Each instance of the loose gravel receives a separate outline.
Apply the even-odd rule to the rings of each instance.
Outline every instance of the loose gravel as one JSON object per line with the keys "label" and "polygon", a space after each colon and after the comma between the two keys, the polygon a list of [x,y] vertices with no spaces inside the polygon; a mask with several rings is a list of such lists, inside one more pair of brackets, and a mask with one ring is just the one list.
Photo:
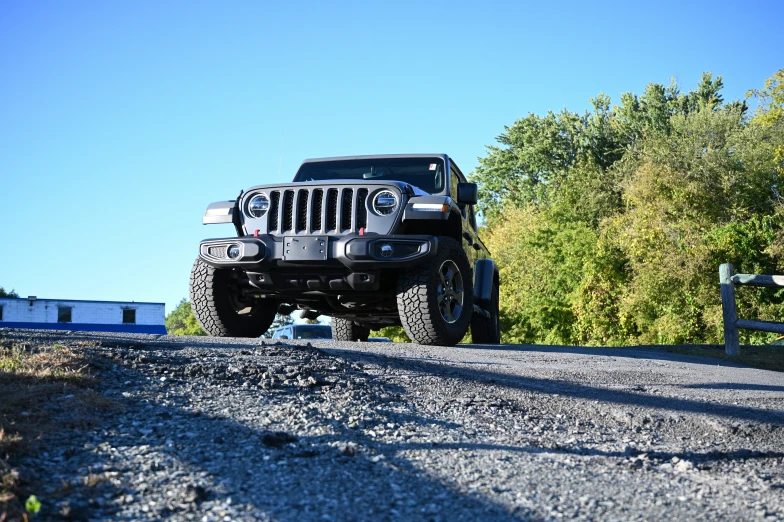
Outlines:
{"label": "loose gravel", "polygon": [[41,441],[41,448],[14,461],[25,481],[40,492],[43,519],[90,520],[433,520],[784,520],[784,376],[772,372],[699,363],[685,356],[662,356],[662,352],[512,349],[491,351],[472,346],[441,349],[386,343],[273,343],[265,340],[194,338],[0,330],[0,338],[77,347],[90,358],[100,393],[120,404],[90,431],[64,430]]}

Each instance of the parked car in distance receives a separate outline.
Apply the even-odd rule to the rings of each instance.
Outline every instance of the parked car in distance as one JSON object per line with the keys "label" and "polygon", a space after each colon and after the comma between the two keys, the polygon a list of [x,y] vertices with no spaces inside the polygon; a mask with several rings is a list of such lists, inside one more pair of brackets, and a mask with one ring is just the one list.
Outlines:
{"label": "parked car in distance", "polygon": [[273,340],[280,339],[289,339],[296,340],[300,339],[307,340],[329,340],[333,339],[331,326],[318,324],[294,324],[282,327],[276,329],[272,337]]}
{"label": "parked car in distance", "polygon": [[[303,324],[294,324],[277,328],[273,334],[272,339],[317,340],[331,340],[333,339],[331,326],[327,325]],[[368,342],[392,342],[392,340],[386,337],[369,337]]]}

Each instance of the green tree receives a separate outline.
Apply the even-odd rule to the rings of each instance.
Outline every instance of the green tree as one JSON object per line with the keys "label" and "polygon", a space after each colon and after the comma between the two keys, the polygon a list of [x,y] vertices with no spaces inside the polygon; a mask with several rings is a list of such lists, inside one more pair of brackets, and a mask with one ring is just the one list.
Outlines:
{"label": "green tree", "polygon": [[[752,123],[770,130],[773,136],[773,141],[777,141],[776,137],[782,136],[784,124],[784,69],[780,69],[764,82],[764,88],[751,90],[747,94],[747,98],[756,98],[758,105]],[[778,176],[784,175],[784,144],[779,142],[774,145],[774,160]],[[777,188],[781,194],[781,190],[777,182]]]}
{"label": "green tree", "polygon": [[13,298],[17,298],[20,296],[14,291],[16,290],[10,290],[12,291],[8,292],[2,287],[0,287],[0,297]]}
{"label": "green tree", "polygon": [[747,98],[755,97],[759,104],[755,116],[756,123],[771,126],[775,124],[780,123],[784,120],[784,69],[780,69],[765,81],[763,89],[753,89],[747,92]]}
{"label": "green tree", "polygon": [[188,335],[205,336],[206,334],[199,325],[193,313],[190,302],[184,298],[173,311],[166,317],[165,322],[167,332],[171,335]]}
{"label": "green tree", "polygon": [[524,343],[571,344],[576,340],[574,325],[576,320],[572,303],[580,282],[583,266],[586,260],[592,257],[596,242],[595,231],[589,224],[578,221],[564,221],[562,216],[548,209],[539,209],[532,205],[521,208],[511,208],[505,212],[505,217],[483,236],[499,267],[502,284],[500,290],[501,329],[504,342]]}
{"label": "green tree", "polygon": [[689,98],[691,100],[690,109],[692,111],[703,109],[716,110],[720,108],[723,103],[723,98],[720,92],[723,88],[723,78],[719,75],[714,81],[712,73],[705,72],[696,90],[691,92]]}
{"label": "green tree", "polygon": [[[722,78],[705,72],[696,89],[684,95],[673,80],[668,87],[650,83],[641,96],[626,92],[616,107],[602,94],[591,100],[594,110],[582,116],[566,111],[541,117],[531,114],[504,130],[472,176],[487,199],[484,237],[501,269],[502,334],[505,341],[515,342],[603,344],[721,342],[721,308],[716,276],[719,263],[732,262],[740,270],[756,273],[784,272],[784,205],[779,182],[784,164],[784,69],[767,81],[764,89],[748,93],[762,101],[752,120],[748,120],[745,101],[724,102]],[[737,294],[740,315],[767,320],[778,320],[784,292],[748,289]],[[768,333],[745,333],[747,341],[765,342]]]}
{"label": "green tree", "polygon": [[[617,306],[595,311],[596,316],[616,310],[618,317],[605,317],[604,321],[622,325],[627,340],[645,343],[718,342],[720,338],[720,301],[715,282],[718,264],[730,261],[747,271],[753,267],[759,273],[773,273],[776,262],[766,251],[775,237],[779,221],[771,179],[773,172],[770,155],[757,145],[764,140],[761,131],[744,123],[742,110],[717,111],[715,106],[704,104],[694,112],[672,116],[670,137],[646,137],[644,148],[638,152],[623,191],[625,212],[604,223],[604,229],[625,259],[625,268],[631,275],[628,286],[617,294]],[[765,313],[756,305],[756,314]],[[741,303],[741,308],[748,308],[750,303]]]}
{"label": "green tree", "polygon": [[473,178],[479,185],[481,210],[490,219],[499,215],[506,204],[521,205],[545,202],[552,189],[578,159],[581,148],[579,136],[583,131],[586,124],[586,120],[575,113],[564,111],[558,114],[550,112],[544,118],[532,114],[515,122],[513,126],[505,128],[505,132],[496,138],[501,146],[487,146],[488,156],[481,158]]}
{"label": "green tree", "polygon": [[758,107],[755,114],[754,123],[766,126],[770,126],[781,125],[784,121],[784,69],[780,69],[764,82],[764,89],[754,89],[747,92],[747,98],[756,98],[758,103]]}

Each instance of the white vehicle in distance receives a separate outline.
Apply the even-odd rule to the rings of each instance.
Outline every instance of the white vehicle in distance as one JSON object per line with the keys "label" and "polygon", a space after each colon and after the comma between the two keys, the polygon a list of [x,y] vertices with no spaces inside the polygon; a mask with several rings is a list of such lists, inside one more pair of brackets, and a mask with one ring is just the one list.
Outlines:
{"label": "white vehicle in distance", "polygon": [[313,324],[293,324],[281,327],[276,329],[272,337],[273,340],[281,339],[286,340],[290,339],[295,340],[329,340],[333,339],[331,326],[327,325]]}
{"label": "white vehicle in distance", "polygon": [[[290,339],[299,340],[331,340],[333,339],[331,326],[327,325],[301,324],[303,325],[293,324],[286,326],[277,328],[272,337],[273,340],[286,340]],[[388,337],[369,337],[368,342],[393,342]]]}

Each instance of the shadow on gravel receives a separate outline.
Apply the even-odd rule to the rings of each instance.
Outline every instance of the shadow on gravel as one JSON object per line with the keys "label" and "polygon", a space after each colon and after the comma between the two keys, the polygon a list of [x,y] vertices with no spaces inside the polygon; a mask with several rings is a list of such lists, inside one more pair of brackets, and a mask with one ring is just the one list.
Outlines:
{"label": "shadow on gravel", "polygon": [[[477,491],[469,494],[441,481],[435,476],[398,454],[403,449],[417,449],[416,445],[403,444],[399,447],[362,435],[344,425],[334,426],[337,433],[313,437],[304,436],[279,447],[264,445],[271,432],[219,417],[203,417],[206,436],[199,435],[186,443],[201,446],[202,458],[177,450],[172,456],[210,474],[223,495],[255,506],[259,516],[263,514],[282,521],[325,520],[420,520],[424,521],[479,520],[524,520],[534,522],[541,520],[535,513],[522,508],[512,513]],[[255,455],[239,458],[231,454],[238,445],[256,448]],[[420,444],[421,448],[434,449],[431,444]],[[167,516],[177,512],[173,510],[160,515]],[[423,426],[430,421],[420,420]]]}
{"label": "shadow on gravel", "polygon": [[395,358],[368,352],[330,348],[329,353],[338,354],[348,359],[364,359],[386,367],[410,370],[414,368],[427,373],[444,376],[453,376],[512,389],[533,391],[617,404],[621,404],[683,412],[706,414],[736,419],[760,422],[777,426],[784,426],[784,412],[764,409],[713,403],[620,390],[616,390],[561,380],[516,376],[505,373],[428,363],[417,360]]}
{"label": "shadow on gravel", "polygon": [[[467,348],[480,350],[520,352],[565,353],[581,355],[615,357],[683,362],[693,364],[739,368],[747,368],[748,365],[727,360],[709,357],[674,353],[666,351],[673,346],[649,345],[610,347],[593,347],[546,345],[499,345],[461,344],[456,348]],[[716,348],[718,345],[676,345],[683,348]]]}
{"label": "shadow on gravel", "polygon": [[411,443],[399,444],[401,445],[391,444],[389,446],[399,451],[417,449],[440,450],[451,450],[458,449],[469,450],[502,451],[517,453],[542,454],[566,454],[583,456],[623,458],[644,455],[649,458],[663,462],[672,461],[673,457],[695,463],[704,463],[739,460],[784,458],[784,452],[741,450],[729,452],[711,451],[703,453],[687,451],[683,452],[662,452],[658,451],[644,452],[638,450],[618,451],[606,451],[578,446],[562,447],[556,447],[516,446],[480,443],[441,443],[434,445]]}
{"label": "shadow on gravel", "polygon": [[[188,382],[182,379],[171,379],[165,384],[145,380],[155,373],[121,367],[122,379],[137,383],[148,382],[168,403],[129,400],[128,412],[144,412],[146,435],[140,436],[134,432],[115,440],[113,444],[162,452],[161,468],[182,476],[203,473],[211,480],[193,506],[178,504],[179,495],[164,509],[155,513],[161,517],[174,517],[187,513],[199,513],[203,506],[231,497],[235,503],[252,507],[247,516],[263,519],[268,516],[278,520],[315,520],[326,518],[340,520],[543,520],[536,512],[520,506],[512,514],[500,504],[493,493],[481,489],[467,490],[434,473],[427,464],[410,460],[406,453],[451,450],[537,454],[554,453],[628,459],[642,454],[636,450],[606,451],[585,447],[544,447],[467,442],[383,441],[348,426],[346,421],[303,409],[310,401],[322,399],[310,392],[294,388],[277,389],[273,392],[239,391],[236,383],[217,386],[229,393],[249,393],[262,405],[293,400],[308,416],[308,421],[331,430],[325,435],[292,437],[275,432],[275,426],[252,425],[259,419],[237,419],[237,412],[225,417],[194,412],[186,390],[175,388]],[[758,420],[779,425],[784,424],[781,413],[732,406],[717,406],[700,402],[612,390],[561,381],[516,377],[494,372],[452,367],[421,361],[402,360],[365,352],[347,351],[336,358],[346,360],[364,359],[382,367],[450,376],[519,389],[551,393],[610,402]],[[784,458],[784,453],[741,451],[728,452],[651,452],[645,457],[664,464],[676,458],[704,466],[726,460]],[[376,425],[412,423],[426,431],[429,424],[454,428],[460,425],[431,419],[426,412],[392,412],[393,401],[373,399],[372,410],[377,414]],[[175,366],[188,362],[173,351],[152,362]],[[185,491],[186,485],[173,478],[164,482],[166,488]],[[386,386],[383,393],[402,394],[405,390]],[[139,489],[131,489],[122,494],[140,495]],[[366,389],[375,390],[371,382]]]}
{"label": "shadow on gravel", "polygon": [[784,392],[784,386],[763,385],[744,383],[705,383],[701,384],[684,385],[685,388],[700,389],[734,390],[761,391],[780,392]]}
{"label": "shadow on gravel", "polygon": [[[243,506],[251,509],[227,517],[258,520],[420,520],[424,521],[479,520],[542,520],[537,513],[521,506],[512,513],[481,490],[466,491],[397,454],[407,446],[390,444],[347,426],[346,421],[306,410],[309,401],[318,399],[314,392],[293,387],[272,390],[243,390],[238,382],[207,382],[217,387],[216,396],[242,396],[257,401],[261,409],[282,403],[294,404],[309,416],[308,421],[333,431],[323,435],[298,437],[276,431],[275,425],[261,426],[259,418],[249,418],[240,411],[222,411],[226,417],[192,410],[208,406],[193,401],[187,390],[188,379],[176,378],[159,381],[154,368],[148,366],[144,371],[118,364],[109,369],[116,380],[108,385],[113,392],[143,390],[158,398],[124,398],[125,410],[100,426],[105,435],[95,436],[93,465],[104,472],[121,473],[119,482],[102,481],[95,488],[64,491],[58,498],[68,498],[84,518],[177,518],[189,514],[200,515],[230,498],[230,506]],[[377,425],[413,423],[425,430],[430,424],[451,428],[460,426],[415,413],[392,412],[389,405],[394,399],[372,399],[372,411],[378,415]],[[167,354],[146,357],[145,365],[152,363],[174,368],[199,361],[175,349]],[[155,492],[164,497],[165,507],[149,502],[149,512],[131,511],[121,500],[127,496],[145,504]],[[94,506],[94,498],[109,496],[119,501]],[[133,347],[134,354],[149,353],[157,347]],[[405,393],[386,384],[383,393]],[[108,369],[112,362],[98,362]],[[45,499],[53,509],[53,499]],[[420,443],[423,448],[436,446]]]}

